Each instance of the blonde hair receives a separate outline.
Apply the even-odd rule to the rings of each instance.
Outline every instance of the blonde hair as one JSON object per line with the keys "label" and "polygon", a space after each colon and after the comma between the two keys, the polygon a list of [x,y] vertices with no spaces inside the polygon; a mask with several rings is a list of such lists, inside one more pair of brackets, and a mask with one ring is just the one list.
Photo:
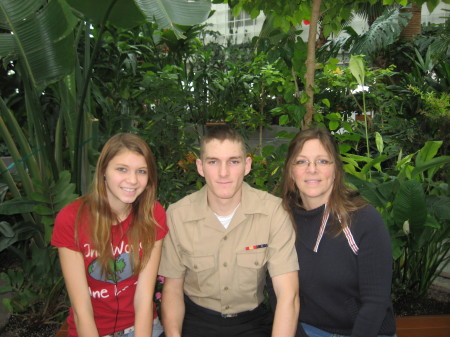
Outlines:
{"label": "blonde hair", "polygon": [[[98,160],[91,191],[81,198],[81,206],[77,216],[76,237],[78,228],[78,220],[86,209],[88,218],[88,235],[99,256],[102,273],[112,272],[110,262],[113,257],[111,246],[111,226],[118,222],[118,215],[114,213],[109,204],[104,176],[109,162],[116,156],[124,151],[131,151],[143,156],[146,162],[148,171],[148,182],[144,190],[131,205],[133,213],[132,221],[126,234],[128,238],[133,269],[133,273],[137,274],[142,270],[149,260],[156,237],[156,226],[158,226],[154,217],[154,208],[157,186],[157,176],[156,163],[152,151],[146,142],[136,135],[128,133],[121,133],[113,136],[105,143]],[[142,246],[142,257],[139,259],[139,250]]]}
{"label": "blonde hair", "polygon": [[351,189],[345,184],[345,176],[342,163],[337,146],[332,135],[328,130],[319,127],[315,127],[299,132],[290,143],[287,156],[285,163],[282,181],[282,191],[283,207],[292,215],[292,207],[303,207],[303,203],[298,189],[293,178],[292,171],[296,157],[302,149],[304,145],[308,140],[317,139],[322,144],[334,163],[335,177],[327,207],[330,212],[330,218],[336,223],[341,223],[340,231],[347,226],[351,226],[349,213],[367,205],[366,200],[359,196],[358,192]]}

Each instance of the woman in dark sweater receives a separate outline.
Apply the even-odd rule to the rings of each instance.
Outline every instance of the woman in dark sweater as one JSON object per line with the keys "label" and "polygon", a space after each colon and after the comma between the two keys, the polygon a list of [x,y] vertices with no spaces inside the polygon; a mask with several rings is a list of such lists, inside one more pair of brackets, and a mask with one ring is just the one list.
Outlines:
{"label": "woman in dark sweater", "polygon": [[291,142],[285,164],[283,183],[283,205],[290,213],[296,226],[297,236],[296,246],[300,265],[299,273],[301,306],[297,336],[320,337],[342,336],[361,337],[394,336],[396,328],[390,295],[392,272],[392,259],[390,237],[385,225],[378,211],[345,185],[343,168],[336,145],[331,134],[326,130],[319,127],[300,132]]}

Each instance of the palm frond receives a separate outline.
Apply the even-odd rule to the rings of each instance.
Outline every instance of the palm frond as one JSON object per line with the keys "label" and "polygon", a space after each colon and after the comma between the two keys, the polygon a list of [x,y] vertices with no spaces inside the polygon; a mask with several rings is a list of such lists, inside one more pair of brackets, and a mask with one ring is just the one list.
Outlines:
{"label": "palm frond", "polygon": [[401,13],[398,8],[392,10],[388,10],[382,15],[376,19],[368,31],[361,35],[360,39],[356,42],[351,50],[351,54],[363,54],[368,56],[373,55],[375,51],[384,49],[396,41],[400,35],[401,31],[407,24],[411,17],[411,13]]}

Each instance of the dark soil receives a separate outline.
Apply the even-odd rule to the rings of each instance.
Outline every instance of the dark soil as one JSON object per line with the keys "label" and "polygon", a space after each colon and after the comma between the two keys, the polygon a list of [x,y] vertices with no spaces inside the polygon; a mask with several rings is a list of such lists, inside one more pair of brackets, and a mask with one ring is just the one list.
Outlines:
{"label": "dark soil", "polygon": [[400,301],[394,303],[394,311],[396,316],[421,315],[429,315],[450,314],[450,293],[437,290],[438,289],[430,289],[428,297],[423,299],[419,300],[412,298],[404,298]]}
{"label": "dark soil", "polygon": [[56,323],[52,324],[44,324],[40,323],[30,324],[26,317],[20,316],[11,316],[7,324],[2,331],[0,329],[0,336],[3,337],[51,337],[55,336],[61,324]]}

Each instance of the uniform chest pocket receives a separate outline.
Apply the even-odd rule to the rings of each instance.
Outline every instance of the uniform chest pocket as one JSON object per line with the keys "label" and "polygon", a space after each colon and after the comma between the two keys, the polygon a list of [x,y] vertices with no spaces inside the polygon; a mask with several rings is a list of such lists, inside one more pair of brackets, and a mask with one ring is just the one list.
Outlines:
{"label": "uniform chest pocket", "polygon": [[257,285],[261,287],[265,279],[266,263],[266,253],[265,249],[258,249],[258,252],[245,252],[237,254],[237,267],[239,283],[239,287],[244,290],[249,291],[255,291]]}
{"label": "uniform chest pocket", "polygon": [[214,267],[214,257],[213,255],[205,256],[194,256],[186,254],[182,254],[182,261],[185,266],[193,271],[198,272],[206,270]]}
{"label": "uniform chest pocket", "polygon": [[198,290],[201,290],[201,288],[206,282],[214,273],[215,269],[215,262],[214,255],[202,256],[194,256],[187,254],[181,254],[182,263],[187,267],[185,278],[185,283],[187,283]]}

